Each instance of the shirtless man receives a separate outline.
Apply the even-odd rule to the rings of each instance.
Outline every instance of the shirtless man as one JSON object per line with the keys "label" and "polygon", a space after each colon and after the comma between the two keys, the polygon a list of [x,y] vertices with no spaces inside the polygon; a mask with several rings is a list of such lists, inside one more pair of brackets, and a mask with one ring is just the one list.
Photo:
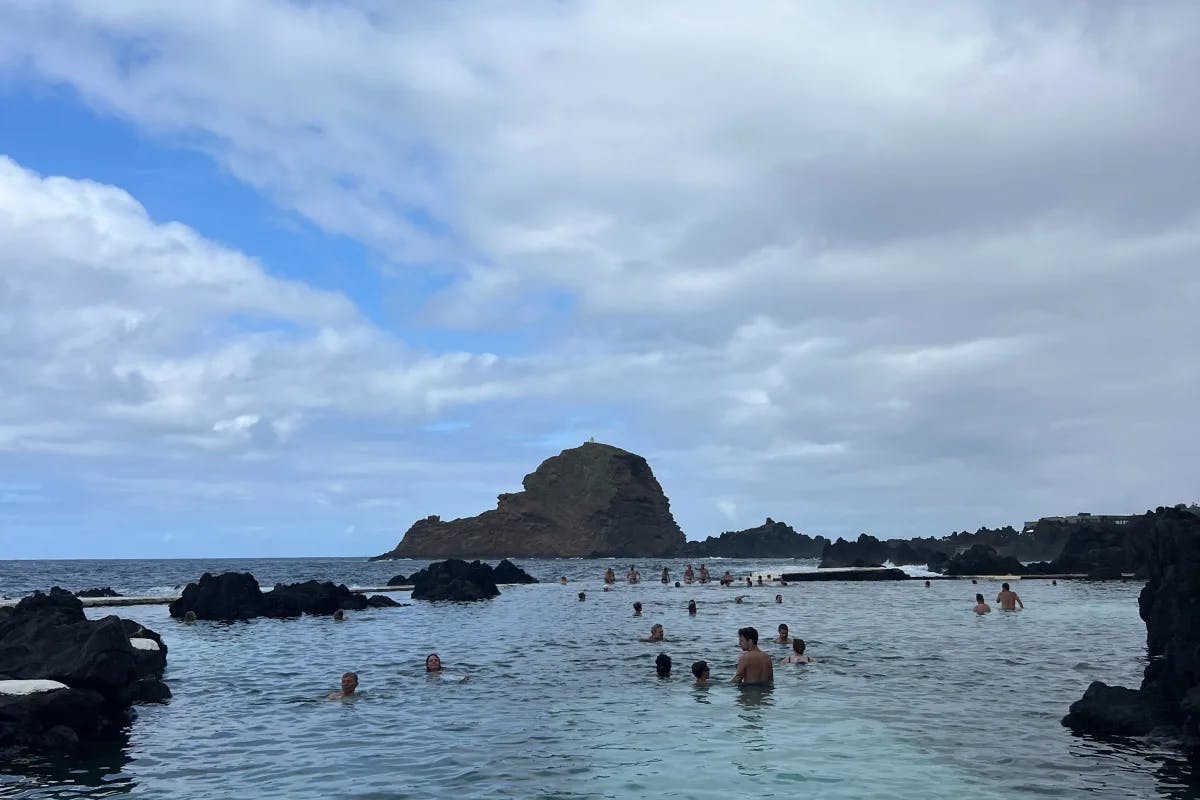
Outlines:
{"label": "shirtless man", "polygon": [[733,582],[733,577],[730,571],[727,569],[720,581],[721,586],[731,586]]}
{"label": "shirtless man", "polygon": [[604,577],[604,583],[607,585],[615,584],[616,580],[615,573],[611,567],[606,569]]}
{"label": "shirtless man", "polygon": [[1024,606],[1021,600],[1017,594],[1011,590],[1009,584],[1006,582],[1002,584],[1002,590],[998,595],[996,601],[1001,606],[1002,610],[1009,611],[1015,611],[1018,607],[1023,610]]}
{"label": "shirtless man", "polygon": [[789,628],[787,624],[780,624],[778,627],[778,636],[774,641],[775,643],[787,645],[791,644],[791,640],[789,637]]}
{"label": "shirtless man", "polygon": [[627,574],[627,582],[631,584],[635,584],[640,582],[640,573],[634,565],[631,565]]}
{"label": "shirtless man", "polygon": [[657,623],[652,626],[649,637],[641,640],[645,642],[661,642],[665,640],[665,633],[662,625]]}
{"label": "shirtless man", "polygon": [[341,678],[341,690],[328,695],[328,699],[344,699],[355,695],[358,683],[358,675],[354,672],[346,672]]}
{"label": "shirtless man", "polygon": [[739,645],[743,651],[738,661],[736,674],[730,682],[747,686],[770,686],[773,682],[773,659],[758,648],[758,631],[752,627],[739,628]]}
{"label": "shirtless man", "polygon": [[692,565],[688,564],[685,570],[684,575],[684,581],[689,584],[693,583],[695,579],[695,574]]}
{"label": "shirtless man", "polygon": [[692,668],[692,673],[695,679],[695,685],[699,686],[703,686],[707,685],[710,675],[709,668],[706,661],[698,661],[693,663]]}
{"label": "shirtless man", "polygon": [[977,614],[983,614],[990,613],[991,609],[986,603],[982,594],[978,593],[976,595],[976,604],[972,610]]}

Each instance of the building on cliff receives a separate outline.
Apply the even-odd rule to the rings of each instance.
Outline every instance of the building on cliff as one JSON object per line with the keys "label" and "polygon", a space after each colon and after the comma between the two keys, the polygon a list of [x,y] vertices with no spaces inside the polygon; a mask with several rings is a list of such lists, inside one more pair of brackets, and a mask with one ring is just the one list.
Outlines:
{"label": "building on cliff", "polygon": [[1048,522],[1057,522],[1070,524],[1089,523],[1124,525],[1135,519],[1137,515],[1099,515],[1086,512],[1080,512],[1074,515],[1043,517],[1037,520],[1026,522],[1023,529],[1025,533],[1031,532],[1039,523]]}

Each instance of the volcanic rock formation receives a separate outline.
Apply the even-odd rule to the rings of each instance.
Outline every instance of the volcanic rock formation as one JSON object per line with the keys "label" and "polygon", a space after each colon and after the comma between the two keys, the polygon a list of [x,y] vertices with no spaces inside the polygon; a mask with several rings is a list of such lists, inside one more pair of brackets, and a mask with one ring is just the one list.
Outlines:
{"label": "volcanic rock formation", "polygon": [[181,618],[189,611],[193,611],[198,619],[229,621],[248,619],[261,616],[281,618],[309,614],[326,615],[338,610],[361,610],[369,607],[387,607],[394,604],[380,594],[369,598],[352,592],[344,585],[314,581],[277,586],[266,594],[261,591],[257,581],[250,573],[227,572],[216,576],[206,572],[198,582],[187,584],[180,599],[170,604],[169,611],[172,617]]}
{"label": "volcanic rock formation", "polygon": [[589,442],[548,459],[523,480],[524,492],[499,495],[497,508],[474,517],[445,521],[434,515],[413,524],[395,549],[376,558],[507,557],[585,557],[618,556],[655,557],[677,555],[686,539],[672,516],[668,500],[644,458],[609,445]]}
{"label": "volcanic rock formation", "polygon": [[798,532],[784,522],[777,522],[768,517],[763,525],[745,530],[722,533],[719,537],[709,537],[702,541],[688,541],[679,556],[694,558],[819,558],[829,542],[822,536],[814,538]]}

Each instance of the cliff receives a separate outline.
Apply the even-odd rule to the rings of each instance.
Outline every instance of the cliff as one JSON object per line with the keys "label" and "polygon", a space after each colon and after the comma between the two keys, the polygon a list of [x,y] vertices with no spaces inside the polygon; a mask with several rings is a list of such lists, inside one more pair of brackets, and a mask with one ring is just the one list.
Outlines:
{"label": "cliff", "polygon": [[948,546],[932,540],[923,539],[882,541],[868,534],[861,534],[856,541],[848,541],[840,538],[826,546],[822,554],[820,568],[865,567],[878,567],[889,561],[895,565],[927,564]]}
{"label": "cliff", "polygon": [[683,557],[696,558],[724,557],[729,558],[819,558],[829,540],[819,536],[814,538],[798,532],[787,524],[767,518],[763,525],[739,531],[725,532],[716,537],[709,537],[702,541],[690,541],[685,544],[679,555]]}
{"label": "cliff", "polygon": [[611,445],[589,442],[548,459],[523,480],[523,492],[499,495],[497,507],[479,515],[445,522],[435,515],[412,524],[396,548],[375,558],[510,557],[670,556],[679,553],[686,539],[671,514],[669,501],[644,458]]}

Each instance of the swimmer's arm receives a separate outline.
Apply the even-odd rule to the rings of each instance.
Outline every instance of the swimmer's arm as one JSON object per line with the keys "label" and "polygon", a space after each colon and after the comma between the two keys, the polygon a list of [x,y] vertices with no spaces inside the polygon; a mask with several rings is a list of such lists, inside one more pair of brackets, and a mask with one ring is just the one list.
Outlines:
{"label": "swimmer's arm", "polygon": [[1014,597],[1018,606],[1023,610],[1024,607],[1022,602],[1019,596],[1014,593]]}
{"label": "swimmer's arm", "polygon": [[732,683],[741,683],[745,681],[746,663],[745,656],[739,658],[739,659],[735,676],[729,681]]}

